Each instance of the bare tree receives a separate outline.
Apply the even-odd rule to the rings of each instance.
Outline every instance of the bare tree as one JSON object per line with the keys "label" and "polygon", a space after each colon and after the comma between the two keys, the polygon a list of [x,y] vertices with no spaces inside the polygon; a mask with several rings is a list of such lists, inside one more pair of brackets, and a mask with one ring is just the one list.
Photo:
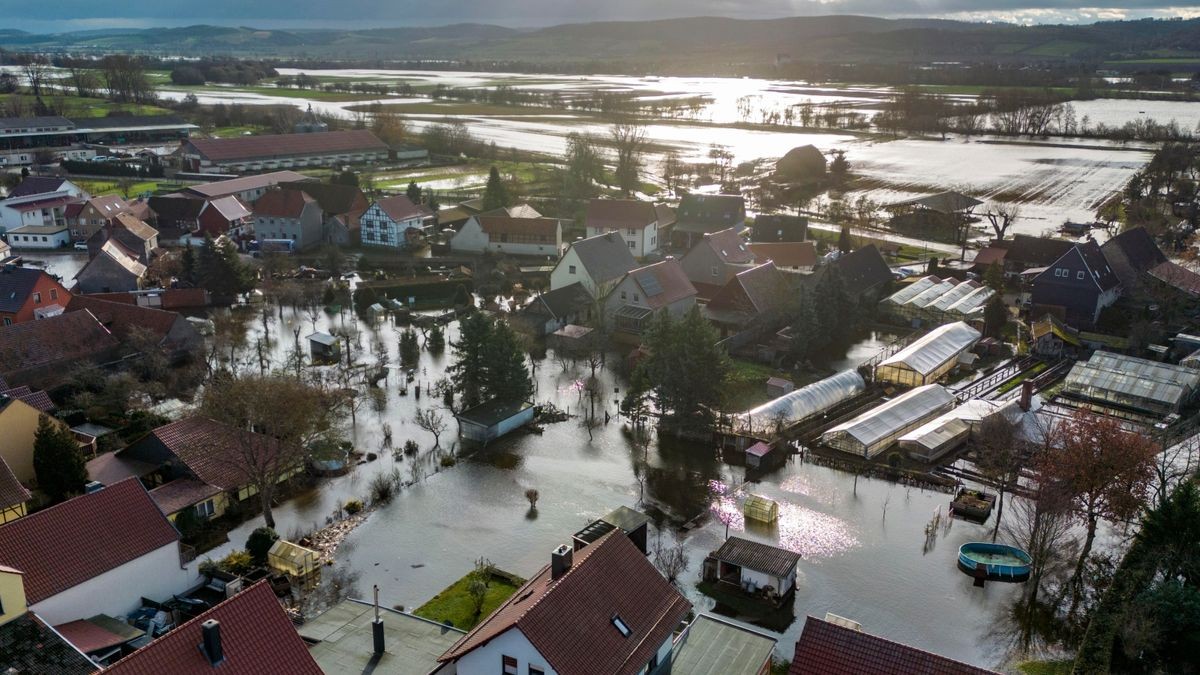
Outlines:
{"label": "bare tree", "polygon": [[1010,226],[1020,217],[1020,210],[1018,206],[1011,204],[1000,203],[1002,204],[996,204],[983,213],[984,217],[988,220],[997,240],[1002,240]]}
{"label": "bare tree", "polygon": [[975,449],[975,463],[980,472],[991,481],[999,493],[997,513],[992,534],[992,542],[996,541],[1004,511],[1004,494],[1015,486],[1026,454],[1023,446],[1018,437],[1015,424],[1000,414],[994,414],[983,420],[978,431],[979,439]]}
{"label": "bare tree", "polygon": [[654,550],[654,564],[656,568],[673,585],[677,580],[689,567],[689,562],[682,542],[677,541],[671,546],[664,546],[660,531]]}
{"label": "bare tree", "polygon": [[440,447],[440,434],[446,430],[447,424],[443,415],[434,408],[424,408],[417,410],[414,417],[414,421],[418,427],[434,435],[435,441],[435,447]]}
{"label": "bare tree", "polygon": [[50,71],[50,67],[47,61],[42,56],[34,55],[29,58],[27,62],[21,66],[21,72],[33,96],[38,97],[43,94],[43,89],[49,76]]}
{"label": "bare tree", "polygon": [[641,166],[642,156],[647,144],[647,133],[644,126],[631,122],[618,122],[613,124],[610,130],[610,135],[617,154],[616,170],[615,175],[618,187],[627,195],[635,191],[639,185],[639,173]]}
{"label": "bare tree", "polygon": [[539,491],[534,488],[528,488],[524,494],[526,499],[529,501],[531,510],[535,510],[537,507],[537,502],[539,498]]}

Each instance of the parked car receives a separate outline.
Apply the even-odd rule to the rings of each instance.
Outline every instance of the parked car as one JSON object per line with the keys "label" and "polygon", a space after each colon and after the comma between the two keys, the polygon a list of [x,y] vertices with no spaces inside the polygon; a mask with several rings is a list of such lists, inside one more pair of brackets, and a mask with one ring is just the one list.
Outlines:
{"label": "parked car", "polygon": [[84,252],[88,251],[88,247],[86,242],[75,242],[73,245],[74,250],[79,251],[84,251]]}

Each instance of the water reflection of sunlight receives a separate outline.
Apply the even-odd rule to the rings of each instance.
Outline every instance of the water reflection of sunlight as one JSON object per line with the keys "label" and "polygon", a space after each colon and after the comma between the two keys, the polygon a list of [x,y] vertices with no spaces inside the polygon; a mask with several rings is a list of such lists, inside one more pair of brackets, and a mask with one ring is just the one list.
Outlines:
{"label": "water reflection of sunlight", "polygon": [[[849,525],[837,517],[784,501],[779,501],[779,520],[773,527],[753,527],[744,520],[741,503],[748,494],[743,491],[735,491],[719,481],[709,481],[709,487],[712,498],[709,511],[719,521],[729,526],[730,530],[745,531],[750,530],[768,539],[776,539],[778,546],[799,553],[806,559],[829,558],[858,546],[859,541]],[[807,486],[801,478],[798,483],[787,489],[800,494],[807,494]]]}

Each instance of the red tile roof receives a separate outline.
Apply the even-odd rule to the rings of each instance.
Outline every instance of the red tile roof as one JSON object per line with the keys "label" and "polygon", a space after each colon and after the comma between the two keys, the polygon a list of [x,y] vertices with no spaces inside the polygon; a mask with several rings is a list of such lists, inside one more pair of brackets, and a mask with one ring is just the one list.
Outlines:
{"label": "red tile roof", "polygon": [[[661,576],[641,552],[619,529],[575,553],[573,566],[555,581],[548,565],[441,657],[442,662],[457,659],[510,629],[517,628],[559,675],[630,674],[639,672],[690,610],[690,603]],[[626,638],[612,622],[617,615],[632,631]]]}
{"label": "red tile roof", "polygon": [[162,513],[138,480],[127,479],[96,492],[83,495],[11,522],[0,527],[0,563],[23,570],[27,602],[32,605],[179,540],[180,535]]}
{"label": "red tile roof", "polygon": [[331,131],[316,133],[268,135],[215,139],[190,139],[186,142],[207,159],[214,162],[246,160],[326,154],[388,151],[390,147],[368,130],[351,130],[347,131]]}
{"label": "red tile roof", "polygon": [[378,199],[375,203],[384,213],[394,221],[398,223],[402,221],[417,218],[423,218],[432,215],[430,211],[423,206],[415,204],[404,195]]}
{"label": "red tile roof", "polygon": [[30,500],[32,495],[17,479],[4,459],[0,456],[0,509],[6,508],[22,504]]}
{"label": "red tile roof", "polygon": [[274,461],[266,453],[277,451],[278,442],[267,436],[236,428],[202,417],[191,417],[156,428],[146,437],[138,441],[121,453],[139,459],[143,455],[136,450],[165,450],[179,459],[199,480],[226,490],[238,489],[249,482],[247,477],[252,468],[246,466],[247,458],[240,441],[241,437],[252,437],[263,442],[264,456],[254,458],[257,466],[264,466]]}
{"label": "red tile roof", "polygon": [[925,675],[989,675],[993,672],[876,636],[808,616],[796,648],[789,675],[894,675],[914,673]]}
{"label": "red tile roof", "polygon": [[975,266],[989,266],[994,263],[999,262],[1002,264],[1009,250],[1003,248],[990,246],[979,250],[974,260]]}
{"label": "red tile roof", "polygon": [[[645,304],[653,309],[658,309],[688,297],[695,296],[697,292],[695,287],[687,277],[678,260],[670,259],[628,271],[627,276],[632,278],[641,289]],[[653,283],[657,281],[657,289]]]}
{"label": "red tile roof", "polygon": [[722,230],[704,235],[702,241],[695,245],[710,247],[722,262],[732,264],[751,264],[754,260],[754,255],[747,246],[744,240],[736,230],[732,228]]}
{"label": "red tile roof", "polygon": [[157,487],[150,491],[151,496],[164,514],[169,515],[208,499],[220,493],[221,489],[203,482],[189,478],[179,478]]}
{"label": "red tile roof", "polygon": [[781,268],[802,267],[812,267],[816,265],[818,258],[814,242],[807,241],[805,242],[780,242],[750,243],[746,245],[758,263],[769,261],[774,262],[776,266]]}
{"label": "red tile roof", "polygon": [[90,653],[113,648],[127,642],[128,638],[116,634],[86,619],[78,620],[58,625],[54,627],[64,638],[82,652]]}
{"label": "red tile roof", "polygon": [[308,204],[316,202],[314,198],[302,191],[296,190],[269,190],[258,199],[253,205],[253,213],[257,216],[291,218],[299,218]]}
{"label": "red tile roof", "polygon": [[482,216],[477,216],[482,230],[490,236],[503,234],[512,235],[528,235],[545,237],[547,241],[553,243],[560,226],[560,220],[542,217],[532,218],[498,216]]}
{"label": "red tile roof", "polygon": [[0,397],[6,397],[20,400],[43,413],[47,413],[51,412],[55,409],[55,405],[46,392],[41,390],[35,391],[27,386],[9,389],[4,389],[4,384],[0,380]]}
{"label": "red tile roof", "polygon": [[[294,675],[323,675],[320,669],[266,581],[262,581],[196,617],[143,648],[116,662],[104,672],[109,675],[252,675],[275,673]],[[201,624],[209,620],[219,621],[224,660],[216,669],[211,665],[201,648]]]}
{"label": "red tile roof", "polygon": [[95,357],[118,347],[118,341],[89,311],[67,313],[40,320],[0,327],[0,371],[10,375],[27,370],[60,362],[77,362]]}
{"label": "red tile roof", "polygon": [[1193,296],[1200,296],[1200,274],[1175,262],[1167,261],[1155,266],[1149,270],[1148,275],[1176,289]]}
{"label": "red tile roof", "polygon": [[111,301],[85,295],[74,295],[65,307],[68,313],[87,310],[103,325],[112,332],[123,339],[128,338],[135,329],[145,329],[162,340],[166,339],[175,323],[180,320],[180,314],[158,309]]}
{"label": "red tile roof", "polygon": [[621,230],[630,228],[637,229],[643,229],[658,220],[658,214],[655,206],[652,202],[633,200],[599,199],[592,199],[587,206],[585,220],[586,226],[603,230],[611,228]]}

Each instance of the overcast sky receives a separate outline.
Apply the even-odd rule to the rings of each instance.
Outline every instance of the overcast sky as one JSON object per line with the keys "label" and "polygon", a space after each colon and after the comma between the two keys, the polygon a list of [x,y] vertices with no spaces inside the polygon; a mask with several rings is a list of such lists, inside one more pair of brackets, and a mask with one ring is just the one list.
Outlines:
{"label": "overcast sky", "polygon": [[55,32],[93,28],[173,26],[203,23],[271,28],[296,28],[431,25],[460,22],[494,23],[516,27],[533,27],[562,23],[599,20],[629,20],[707,15],[754,18],[845,13],[895,17],[930,17],[1034,23],[1087,22],[1105,19],[1181,16],[1200,16],[1200,6],[1145,0],[1085,0],[1100,6],[1083,8],[1067,0],[336,0],[60,0],[33,3],[26,0],[0,0],[0,28],[18,28],[35,32]]}

